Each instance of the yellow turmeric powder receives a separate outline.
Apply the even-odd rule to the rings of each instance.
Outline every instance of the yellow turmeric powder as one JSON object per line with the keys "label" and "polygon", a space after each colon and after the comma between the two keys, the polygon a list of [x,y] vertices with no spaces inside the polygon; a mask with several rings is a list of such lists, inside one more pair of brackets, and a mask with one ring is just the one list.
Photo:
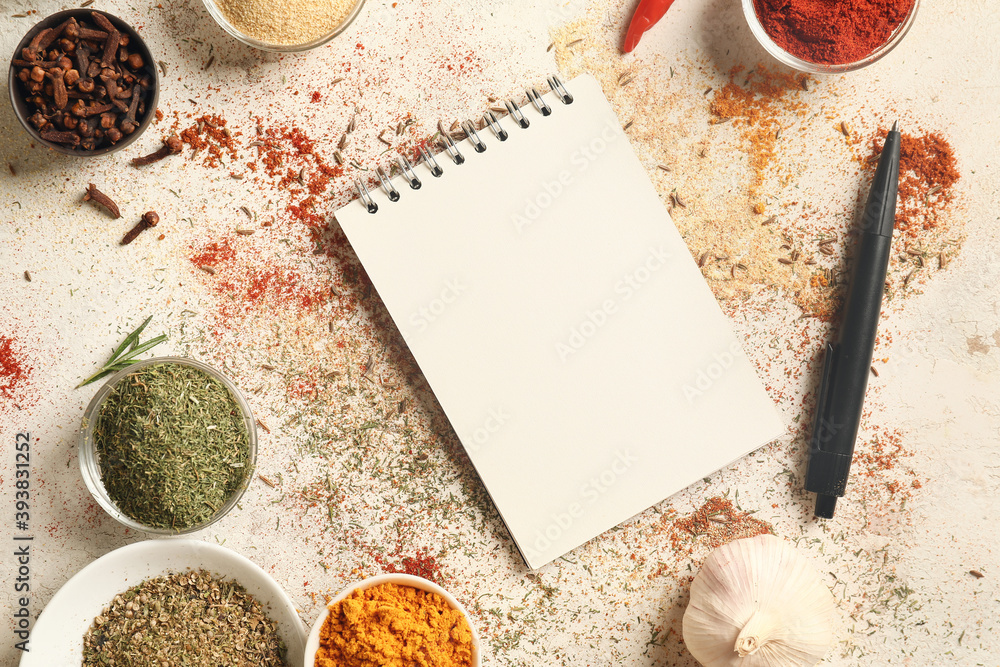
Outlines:
{"label": "yellow turmeric powder", "polygon": [[355,591],[345,599],[331,606],[329,614],[320,631],[320,645],[314,667],[472,667],[472,637],[470,628],[462,613],[454,608],[440,595],[409,586],[386,583]]}

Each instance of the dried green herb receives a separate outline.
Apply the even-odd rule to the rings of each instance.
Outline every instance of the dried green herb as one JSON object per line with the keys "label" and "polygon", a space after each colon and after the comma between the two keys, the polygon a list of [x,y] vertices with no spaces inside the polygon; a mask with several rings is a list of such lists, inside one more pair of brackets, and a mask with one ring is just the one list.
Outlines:
{"label": "dried green herb", "polygon": [[166,362],[145,366],[117,382],[96,416],[94,439],[103,483],[112,501],[122,512],[143,525],[180,531],[209,520],[241,486],[250,471],[249,433],[240,408],[230,391],[218,380],[190,365]]}
{"label": "dried green herb", "polygon": [[139,336],[151,320],[151,315],[135,330],[127,336],[117,349],[113,352],[109,360],[103,365],[99,371],[79,384],[77,388],[84,386],[136,363],[136,357],[167,339],[166,335],[162,334],[143,343],[139,343]]}
{"label": "dried green herb", "polygon": [[287,667],[286,648],[277,631],[276,624],[263,613],[262,605],[238,583],[218,578],[203,569],[149,579],[116,596],[94,621],[84,637],[83,667],[151,667],[162,666],[209,667]]}

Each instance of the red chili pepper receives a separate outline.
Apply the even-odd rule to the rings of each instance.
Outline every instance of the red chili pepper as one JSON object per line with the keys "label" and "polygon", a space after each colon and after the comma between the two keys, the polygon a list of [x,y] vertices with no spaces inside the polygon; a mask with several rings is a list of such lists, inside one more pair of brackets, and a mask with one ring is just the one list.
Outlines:
{"label": "red chili pepper", "polygon": [[631,52],[638,43],[642,35],[662,18],[674,0],[641,0],[633,16],[628,29],[622,51],[626,53]]}

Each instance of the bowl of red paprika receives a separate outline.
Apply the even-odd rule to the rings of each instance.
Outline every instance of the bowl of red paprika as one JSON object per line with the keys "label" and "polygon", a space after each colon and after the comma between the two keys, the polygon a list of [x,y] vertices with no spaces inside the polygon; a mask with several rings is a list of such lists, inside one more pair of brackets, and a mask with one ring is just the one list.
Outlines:
{"label": "bowl of red paprika", "polygon": [[920,0],[855,0],[847,2],[832,2],[828,0],[741,0],[752,33],[766,50],[781,63],[800,71],[816,74],[842,73],[866,67],[887,55],[902,41],[915,20]]}

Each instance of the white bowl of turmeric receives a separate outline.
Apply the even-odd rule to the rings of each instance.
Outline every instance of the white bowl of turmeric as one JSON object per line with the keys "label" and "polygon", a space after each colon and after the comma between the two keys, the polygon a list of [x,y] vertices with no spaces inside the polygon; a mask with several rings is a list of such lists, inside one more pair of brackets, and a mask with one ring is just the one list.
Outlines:
{"label": "white bowl of turmeric", "polygon": [[417,576],[402,574],[387,574],[368,578],[347,588],[332,600],[314,623],[306,644],[304,667],[359,667],[371,665],[386,667],[481,667],[480,644],[478,635],[465,608],[450,594],[435,583]]}

